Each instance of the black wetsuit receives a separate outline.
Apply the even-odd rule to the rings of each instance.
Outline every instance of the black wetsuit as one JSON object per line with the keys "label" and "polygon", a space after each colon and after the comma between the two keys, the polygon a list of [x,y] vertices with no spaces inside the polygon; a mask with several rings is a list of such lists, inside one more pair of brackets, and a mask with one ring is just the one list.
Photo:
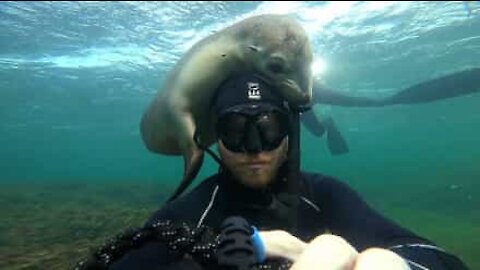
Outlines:
{"label": "black wetsuit", "polygon": [[[318,174],[302,173],[302,185],[297,211],[298,223],[294,229],[285,227],[283,221],[288,208],[276,199],[276,194],[280,193],[284,185],[278,184],[266,191],[257,191],[246,188],[233,181],[226,175],[215,175],[205,180],[188,194],[164,206],[152,216],[147,225],[159,220],[166,220],[185,221],[195,225],[204,224],[213,228],[219,228],[220,224],[227,218],[235,215],[244,217],[250,224],[260,229],[282,229],[287,230],[304,241],[312,240],[316,236],[326,232],[341,236],[345,239],[360,252],[370,247],[379,247],[389,249],[406,259],[412,269],[430,269],[434,270],[453,269],[466,269],[462,262],[456,257],[435,246],[432,242],[415,234],[383,216],[374,210],[354,191],[344,183],[336,179]],[[117,262],[112,265],[111,269],[201,269],[188,262],[173,262],[168,258],[165,246],[160,243],[152,243],[138,250],[133,250]],[[284,181],[278,180],[274,182],[280,183],[287,181],[282,177]]]}

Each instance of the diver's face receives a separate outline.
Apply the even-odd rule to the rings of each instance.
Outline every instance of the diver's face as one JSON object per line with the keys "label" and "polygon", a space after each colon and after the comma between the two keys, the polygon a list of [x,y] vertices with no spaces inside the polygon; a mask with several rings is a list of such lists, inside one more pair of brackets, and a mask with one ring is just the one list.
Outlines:
{"label": "diver's face", "polygon": [[218,142],[218,149],[225,165],[230,172],[244,185],[251,188],[260,189],[265,187],[275,179],[278,169],[286,159],[288,146],[288,139],[286,136],[278,147],[270,151],[262,151],[257,153],[233,152],[227,149],[220,139]]}

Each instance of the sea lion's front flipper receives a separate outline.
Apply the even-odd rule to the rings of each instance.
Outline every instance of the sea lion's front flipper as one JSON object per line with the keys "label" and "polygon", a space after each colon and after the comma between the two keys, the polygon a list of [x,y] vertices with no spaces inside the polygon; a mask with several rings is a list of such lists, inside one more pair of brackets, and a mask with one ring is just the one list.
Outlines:
{"label": "sea lion's front flipper", "polygon": [[184,175],[182,180],[174,193],[167,201],[171,201],[178,197],[191,183],[195,178],[199,171],[202,165],[203,161],[203,150],[198,147],[194,141],[194,131],[197,130],[191,113],[180,110],[175,114],[173,114],[178,132],[177,137],[179,141],[182,154],[184,158]]}
{"label": "sea lion's front flipper", "polygon": [[302,88],[293,80],[288,79],[283,81],[277,85],[278,88],[283,97],[291,104],[296,105],[304,105],[309,104],[312,100],[312,95],[311,88],[306,92],[302,91]]}
{"label": "sea lion's front flipper", "polygon": [[203,151],[197,148],[194,152],[190,157],[184,156],[184,175],[182,180],[177,188],[173,194],[168,200],[169,202],[175,199],[183,193],[190,185],[193,181],[197,175],[203,163],[204,156]]}

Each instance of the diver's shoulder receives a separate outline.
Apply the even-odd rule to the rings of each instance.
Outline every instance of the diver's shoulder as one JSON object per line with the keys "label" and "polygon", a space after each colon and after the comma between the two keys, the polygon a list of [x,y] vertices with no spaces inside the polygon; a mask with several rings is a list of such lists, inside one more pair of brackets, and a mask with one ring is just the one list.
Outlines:
{"label": "diver's shoulder", "polygon": [[203,180],[196,186],[190,191],[184,194],[175,200],[171,202],[173,205],[178,204],[188,204],[194,202],[198,203],[203,198],[210,198],[211,194],[215,188],[217,184],[217,174],[210,176]]}
{"label": "diver's shoulder", "polygon": [[332,183],[336,183],[340,182],[341,183],[342,181],[336,177],[318,172],[305,171],[301,171],[301,174],[304,180],[308,182],[319,183],[325,183],[323,184]]}
{"label": "diver's shoulder", "polygon": [[302,171],[303,180],[307,186],[314,190],[321,190],[325,192],[336,190],[352,190],[352,189],[347,182],[337,177],[322,173],[318,172],[306,172]]}
{"label": "diver's shoulder", "polygon": [[189,191],[172,201],[166,203],[151,216],[147,224],[152,224],[156,221],[161,220],[177,220],[192,221],[203,209],[205,204],[207,203],[215,189],[217,181],[217,175],[212,175],[201,182],[190,191]]}

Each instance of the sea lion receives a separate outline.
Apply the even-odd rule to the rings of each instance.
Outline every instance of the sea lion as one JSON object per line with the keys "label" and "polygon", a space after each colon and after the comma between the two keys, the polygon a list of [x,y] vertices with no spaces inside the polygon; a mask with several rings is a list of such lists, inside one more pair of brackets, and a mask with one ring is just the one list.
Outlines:
{"label": "sea lion", "polygon": [[194,133],[206,148],[215,142],[215,135],[209,105],[215,90],[225,79],[240,73],[254,71],[276,87],[287,101],[294,105],[306,105],[312,101],[312,76],[311,67],[313,55],[309,38],[300,24],[287,15],[258,15],[243,20],[221,30],[199,41],[184,55],[167,76],[163,86],[143,115],[140,126],[142,138],[148,149],[157,153],[169,155],[184,155],[184,176],[181,184],[170,200],[178,196],[190,183],[195,177],[203,162],[203,152],[194,141]]}

